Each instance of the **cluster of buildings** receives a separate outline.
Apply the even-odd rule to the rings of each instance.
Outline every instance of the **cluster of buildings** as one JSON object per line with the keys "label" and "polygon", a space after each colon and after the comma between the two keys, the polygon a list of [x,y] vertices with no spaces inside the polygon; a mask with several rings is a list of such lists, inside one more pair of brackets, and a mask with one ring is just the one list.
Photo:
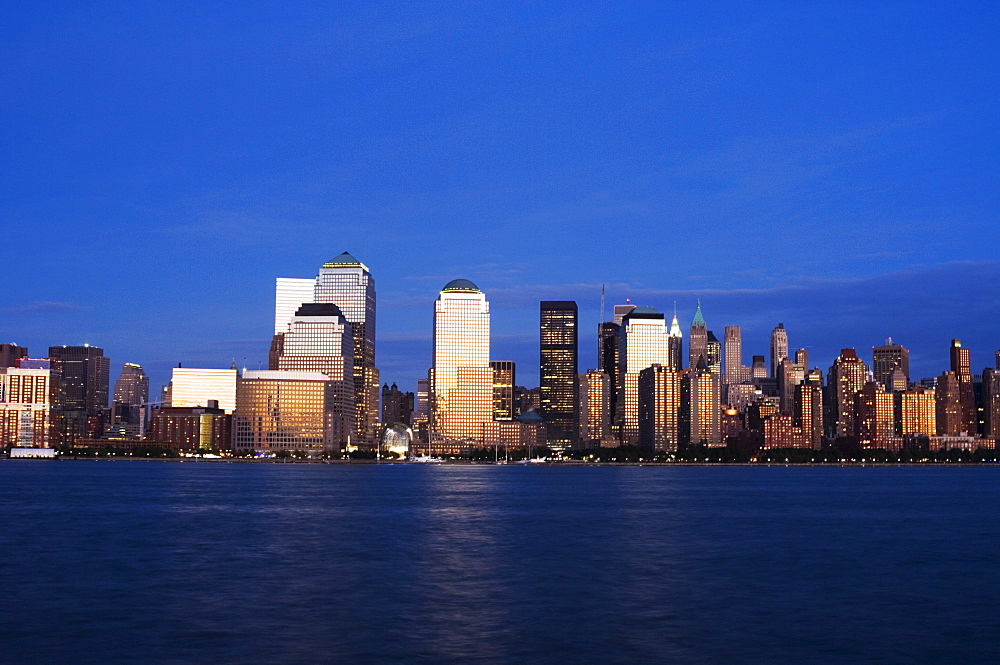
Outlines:
{"label": "cluster of buildings", "polygon": [[50,346],[46,358],[32,359],[24,347],[0,344],[0,446],[27,449],[163,446],[181,451],[258,452],[301,451],[312,456],[337,455],[358,450],[438,455],[468,454],[484,450],[560,451],[632,445],[669,456],[692,447],[741,446],[749,450],[799,448],[817,449],[830,444],[858,449],[922,450],[994,448],[1000,433],[1000,350],[994,367],[972,374],[968,349],[952,339],[949,370],[935,378],[911,380],[908,349],[890,340],[872,350],[870,366],[852,349],[844,349],[826,372],[810,366],[806,348],[790,349],[788,332],[780,322],[770,335],[770,357],[756,356],[745,366],[740,326],[725,326],[721,341],[708,327],[699,304],[686,335],[677,321],[652,308],[618,304],[597,329],[598,367],[580,371],[578,310],[575,301],[539,302],[539,387],[518,387],[515,362],[490,358],[490,306],[485,294],[471,281],[459,278],[446,284],[434,302],[433,354],[427,376],[412,393],[381,383],[375,360],[376,293],[370,269],[346,252],[321,266],[316,277],[276,279],[275,318],[267,370],[176,368],[157,400],[150,400],[148,379],[139,365],[127,362],[109,395],[109,361],[100,347]]}

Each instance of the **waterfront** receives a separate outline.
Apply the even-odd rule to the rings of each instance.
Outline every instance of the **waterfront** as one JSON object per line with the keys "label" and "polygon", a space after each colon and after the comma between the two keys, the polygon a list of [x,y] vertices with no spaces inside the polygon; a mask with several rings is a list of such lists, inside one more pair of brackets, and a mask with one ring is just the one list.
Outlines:
{"label": "waterfront", "polygon": [[176,464],[93,462],[88,464],[30,462],[0,463],[0,502],[5,522],[0,541],[11,565],[0,568],[0,591],[11,609],[0,631],[3,662],[286,662],[698,662],[998,662],[997,627],[1000,479],[991,467],[589,467],[575,466]]}

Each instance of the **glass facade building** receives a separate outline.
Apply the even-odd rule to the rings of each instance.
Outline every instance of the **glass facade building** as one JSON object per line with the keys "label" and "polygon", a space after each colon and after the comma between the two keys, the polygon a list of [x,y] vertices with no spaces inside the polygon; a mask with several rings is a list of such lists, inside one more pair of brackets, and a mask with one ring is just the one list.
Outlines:
{"label": "glass facade building", "polygon": [[655,364],[669,366],[668,332],[664,315],[652,308],[637,307],[623,319],[621,338],[620,360],[619,421],[621,442],[627,444],[637,444],[639,439],[639,372]]}
{"label": "glass facade building", "polygon": [[578,309],[575,301],[540,301],[540,372],[541,414],[545,420],[548,447],[556,451],[565,450],[577,444],[578,362]]}
{"label": "glass facade building", "polygon": [[225,413],[232,414],[236,406],[236,393],[237,369],[173,368],[170,384],[170,403],[164,406],[179,407],[207,407],[210,400],[215,400]]}

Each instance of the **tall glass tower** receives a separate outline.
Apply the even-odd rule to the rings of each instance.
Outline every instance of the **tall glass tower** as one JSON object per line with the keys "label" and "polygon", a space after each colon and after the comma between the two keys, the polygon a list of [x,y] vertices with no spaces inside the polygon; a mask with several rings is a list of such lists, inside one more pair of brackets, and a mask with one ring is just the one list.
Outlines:
{"label": "tall glass tower", "polygon": [[435,303],[433,353],[433,364],[430,377],[431,409],[431,452],[436,454],[464,452],[485,445],[482,438],[483,424],[493,420],[493,370],[489,361],[490,341],[490,321],[489,304],[483,292],[470,280],[456,279],[445,285]]}

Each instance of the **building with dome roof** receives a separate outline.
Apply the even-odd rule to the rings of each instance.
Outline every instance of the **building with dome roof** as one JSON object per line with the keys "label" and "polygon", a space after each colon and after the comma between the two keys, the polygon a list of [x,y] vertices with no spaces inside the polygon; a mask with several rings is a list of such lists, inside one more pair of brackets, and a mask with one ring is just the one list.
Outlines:
{"label": "building with dome roof", "polygon": [[484,445],[484,425],[493,421],[493,370],[490,364],[490,319],[489,304],[483,292],[471,281],[464,279],[454,279],[444,286],[435,302],[434,321],[433,360],[430,375],[431,410],[430,449],[432,454],[451,454],[467,452]]}

